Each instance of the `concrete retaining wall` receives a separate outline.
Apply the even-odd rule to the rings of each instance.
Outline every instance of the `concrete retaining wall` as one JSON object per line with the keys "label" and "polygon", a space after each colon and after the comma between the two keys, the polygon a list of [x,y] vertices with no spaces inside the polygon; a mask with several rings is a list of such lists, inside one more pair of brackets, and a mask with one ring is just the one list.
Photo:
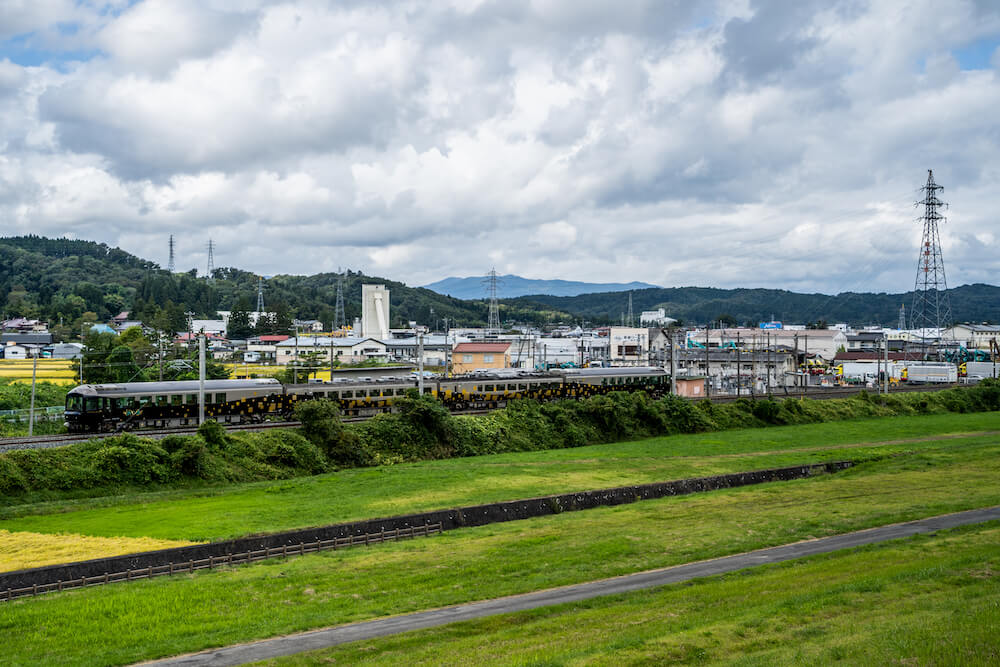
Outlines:
{"label": "concrete retaining wall", "polygon": [[0,574],[0,591],[100,575],[155,566],[185,563],[192,560],[343,537],[436,523],[441,523],[442,530],[516,520],[605,506],[619,505],[644,500],[778,481],[797,479],[825,473],[831,473],[853,467],[852,460],[831,463],[788,467],[572,493],[352,522],[238,539],[43,567]]}

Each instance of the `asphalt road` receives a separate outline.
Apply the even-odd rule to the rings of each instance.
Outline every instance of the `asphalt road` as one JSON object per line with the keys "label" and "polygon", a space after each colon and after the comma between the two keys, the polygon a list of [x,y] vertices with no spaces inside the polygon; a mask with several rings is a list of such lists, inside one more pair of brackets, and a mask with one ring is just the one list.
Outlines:
{"label": "asphalt road", "polygon": [[175,667],[230,666],[277,657],[456,622],[656,587],[734,571],[765,564],[774,563],[971,524],[1000,519],[1000,506],[868,529],[830,537],[784,545],[731,556],[554,589],[362,622],[197,653],[144,664]]}

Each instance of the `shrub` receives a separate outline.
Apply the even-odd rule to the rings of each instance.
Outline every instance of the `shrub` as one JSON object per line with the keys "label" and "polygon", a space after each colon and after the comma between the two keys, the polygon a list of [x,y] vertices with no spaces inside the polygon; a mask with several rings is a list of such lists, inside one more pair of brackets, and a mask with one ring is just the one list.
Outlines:
{"label": "shrub", "polygon": [[215,449],[223,449],[227,443],[227,435],[224,427],[215,420],[206,420],[198,427],[198,433],[207,445]]}

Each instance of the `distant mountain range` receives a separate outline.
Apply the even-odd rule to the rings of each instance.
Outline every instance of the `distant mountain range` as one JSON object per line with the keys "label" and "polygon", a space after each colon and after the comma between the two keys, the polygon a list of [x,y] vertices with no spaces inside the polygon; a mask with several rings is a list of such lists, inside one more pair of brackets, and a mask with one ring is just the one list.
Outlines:
{"label": "distant mountain range", "polygon": [[[498,297],[505,299],[534,295],[569,297],[602,292],[618,292],[659,287],[651,284],[641,282],[619,283],[594,283],[575,281],[530,279],[508,274],[498,277]],[[424,286],[425,288],[444,295],[466,300],[485,299],[488,295],[483,276],[474,277],[450,277]]]}

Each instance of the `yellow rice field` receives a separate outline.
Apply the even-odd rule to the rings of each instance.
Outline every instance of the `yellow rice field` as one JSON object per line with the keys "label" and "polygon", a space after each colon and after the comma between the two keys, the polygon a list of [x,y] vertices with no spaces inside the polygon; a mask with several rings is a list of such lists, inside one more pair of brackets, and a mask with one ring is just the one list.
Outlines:
{"label": "yellow rice field", "polygon": [[232,378],[236,379],[245,378],[250,376],[263,377],[271,377],[282,370],[283,366],[255,364],[229,363],[224,363],[223,366],[230,370]]}
{"label": "yellow rice field", "polygon": [[[78,384],[78,376],[73,372],[71,360],[61,359],[39,359],[36,378],[38,382],[47,381],[59,384],[72,385]],[[15,360],[1,359],[0,364],[0,379],[10,379],[16,382],[31,382],[33,360]]]}
{"label": "yellow rice field", "polygon": [[44,534],[28,532],[11,532],[0,528],[0,572],[4,572],[70,562],[196,544],[192,542],[147,538],[112,538],[65,534]]}

